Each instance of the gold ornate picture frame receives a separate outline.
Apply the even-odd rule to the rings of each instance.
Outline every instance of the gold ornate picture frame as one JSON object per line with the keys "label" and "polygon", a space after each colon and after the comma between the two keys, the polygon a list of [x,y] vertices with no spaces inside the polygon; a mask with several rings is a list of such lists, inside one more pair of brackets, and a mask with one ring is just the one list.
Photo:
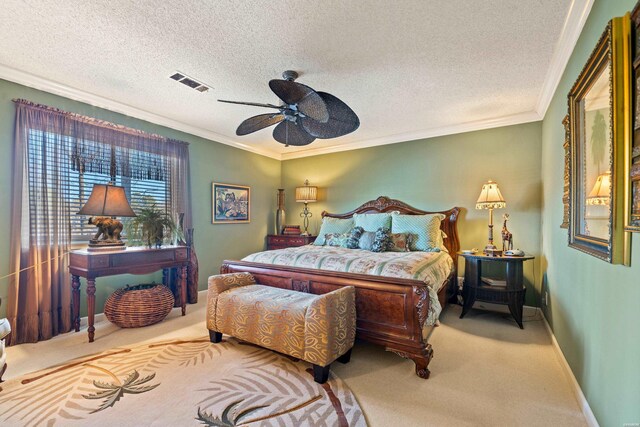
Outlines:
{"label": "gold ornate picture frame", "polygon": [[628,219],[630,195],[629,186],[629,167],[631,132],[630,27],[630,15],[615,19],[610,21],[574,85],[568,95],[569,113],[563,121],[565,128],[565,187],[563,197],[565,212],[563,226],[568,226],[569,246],[611,263],[630,265],[630,235],[625,229]]}
{"label": "gold ornate picture frame", "polygon": [[629,214],[626,226],[626,230],[632,232],[640,232],[640,40],[637,39],[640,35],[640,0],[634,8],[631,14],[632,24],[632,43],[633,59],[632,63],[633,69],[633,92],[634,110],[632,146],[630,149],[630,170],[629,174],[630,184],[630,193]]}

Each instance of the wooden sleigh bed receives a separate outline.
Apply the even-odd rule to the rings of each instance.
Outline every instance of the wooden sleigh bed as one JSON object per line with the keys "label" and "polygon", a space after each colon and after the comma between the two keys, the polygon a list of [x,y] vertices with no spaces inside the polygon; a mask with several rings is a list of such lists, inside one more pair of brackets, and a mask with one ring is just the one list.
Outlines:
{"label": "wooden sleigh bed", "polygon": [[[430,373],[428,365],[433,356],[432,346],[427,342],[433,326],[425,327],[429,305],[429,295],[426,283],[418,280],[339,272],[242,261],[225,260],[220,273],[251,272],[261,284],[317,294],[323,294],[344,286],[352,286],[356,287],[357,338],[384,346],[387,350],[414,361],[417,376],[427,379]],[[434,212],[423,211],[412,207],[403,202],[382,196],[360,206],[351,212],[342,214],[322,213],[322,217],[347,218],[352,217],[354,213],[374,213],[398,211],[403,214],[415,215],[441,213],[445,215],[440,228],[448,235],[444,240],[445,246],[453,258],[453,269],[438,293],[438,299],[444,309],[449,298],[454,295],[457,286],[456,255],[460,248],[457,226],[459,208],[455,207],[446,211]]]}

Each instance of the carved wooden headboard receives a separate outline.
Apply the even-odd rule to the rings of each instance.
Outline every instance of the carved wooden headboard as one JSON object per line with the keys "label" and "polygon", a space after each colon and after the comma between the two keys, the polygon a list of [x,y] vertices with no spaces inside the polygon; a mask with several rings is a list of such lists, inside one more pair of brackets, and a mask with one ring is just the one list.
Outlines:
{"label": "carved wooden headboard", "polygon": [[341,214],[336,214],[323,211],[321,217],[348,218],[352,217],[354,213],[376,213],[397,211],[402,214],[415,215],[433,214],[440,213],[445,215],[445,219],[441,222],[441,228],[448,237],[444,240],[444,245],[455,260],[457,252],[461,249],[457,227],[457,221],[460,209],[455,207],[445,211],[438,211],[434,212],[419,210],[401,201],[389,198],[385,196],[381,196],[376,199],[367,202],[352,211]]}

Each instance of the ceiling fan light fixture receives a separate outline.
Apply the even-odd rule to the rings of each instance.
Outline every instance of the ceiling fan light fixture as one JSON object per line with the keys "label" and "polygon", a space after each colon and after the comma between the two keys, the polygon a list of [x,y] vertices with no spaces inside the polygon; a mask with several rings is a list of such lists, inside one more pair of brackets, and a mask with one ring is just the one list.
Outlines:
{"label": "ceiling fan light fixture", "polygon": [[277,79],[269,80],[269,88],[280,98],[284,104],[279,106],[259,103],[219,100],[221,102],[278,109],[278,113],[264,114],[251,117],[243,121],[236,130],[236,135],[241,136],[249,134],[273,125],[277,125],[273,131],[273,138],[286,146],[302,146],[310,144],[317,138],[327,139],[342,136],[354,131],[360,126],[359,118],[346,104],[336,97],[330,94],[316,91],[310,87],[293,81],[298,77],[298,73],[288,69],[282,74],[283,80]]}

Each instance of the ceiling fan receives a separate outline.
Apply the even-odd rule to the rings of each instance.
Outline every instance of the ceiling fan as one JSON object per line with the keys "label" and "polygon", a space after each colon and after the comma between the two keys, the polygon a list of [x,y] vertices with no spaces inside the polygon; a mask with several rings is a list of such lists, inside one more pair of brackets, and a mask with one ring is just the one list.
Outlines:
{"label": "ceiling fan", "polygon": [[283,73],[283,80],[275,79],[269,81],[269,86],[282,102],[280,105],[222,100],[217,100],[221,102],[277,109],[278,112],[257,115],[244,120],[238,127],[235,133],[239,136],[246,135],[270,126],[278,124],[273,131],[273,138],[286,146],[301,146],[308,145],[316,139],[327,139],[339,137],[355,131],[360,125],[359,119],[352,109],[339,99],[331,94],[317,91],[307,86],[294,81],[298,76],[297,72],[289,70]]}

